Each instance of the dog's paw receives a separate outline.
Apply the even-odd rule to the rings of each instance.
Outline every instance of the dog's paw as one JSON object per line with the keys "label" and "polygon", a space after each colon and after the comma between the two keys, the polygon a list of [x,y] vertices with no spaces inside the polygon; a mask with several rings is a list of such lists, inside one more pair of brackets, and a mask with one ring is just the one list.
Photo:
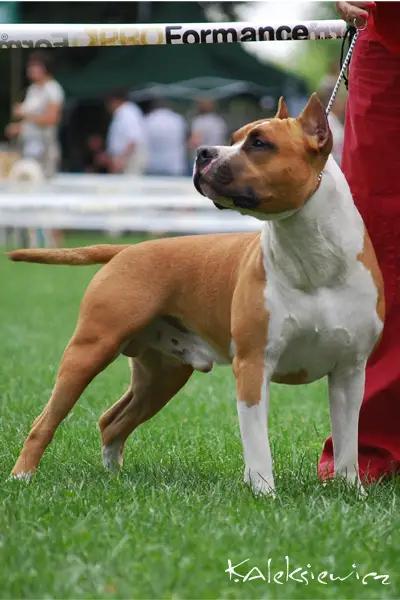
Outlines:
{"label": "dog's paw", "polygon": [[24,483],[29,483],[32,477],[32,473],[28,472],[22,472],[16,473],[12,472],[8,478],[8,481],[16,481],[14,480],[20,481]]}
{"label": "dog's paw", "polygon": [[275,497],[275,487],[273,478],[271,475],[267,475],[259,471],[250,468],[246,468],[244,475],[244,482],[251,487],[254,494],[258,496],[264,496]]}
{"label": "dog's paw", "polygon": [[359,498],[363,498],[367,496],[367,493],[360,479],[358,472],[355,470],[346,470],[344,471],[339,471],[335,473],[334,478],[335,479],[342,482],[351,489],[354,490]]}
{"label": "dog's paw", "polygon": [[358,486],[357,484],[357,495],[361,498],[365,498],[367,495],[367,493],[365,488],[360,481]]}
{"label": "dog's paw", "polygon": [[123,465],[122,446],[120,442],[114,442],[107,446],[103,446],[102,450],[103,464],[105,469],[111,472],[117,472],[121,469]]}
{"label": "dog's paw", "polygon": [[346,482],[349,486],[350,487],[355,490],[356,494],[359,498],[365,498],[367,495],[367,493],[358,475],[358,473],[356,476],[351,478],[352,479],[345,479]]}

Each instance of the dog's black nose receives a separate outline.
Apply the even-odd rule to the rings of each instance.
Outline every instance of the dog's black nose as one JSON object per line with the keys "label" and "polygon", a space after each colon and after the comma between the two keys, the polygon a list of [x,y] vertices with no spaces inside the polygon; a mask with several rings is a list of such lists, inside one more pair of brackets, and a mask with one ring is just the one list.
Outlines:
{"label": "dog's black nose", "polygon": [[209,146],[202,146],[198,148],[197,153],[197,162],[198,166],[204,166],[209,163],[213,159],[217,157],[218,153],[217,149],[215,147]]}

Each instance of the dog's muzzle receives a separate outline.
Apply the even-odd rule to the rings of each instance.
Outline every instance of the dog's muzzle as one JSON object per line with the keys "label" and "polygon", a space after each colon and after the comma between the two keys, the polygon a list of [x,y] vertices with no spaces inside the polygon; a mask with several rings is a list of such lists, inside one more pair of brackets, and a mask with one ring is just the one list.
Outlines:
{"label": "dog's muzzle", "polygon": [[[205,180],[202,174],[202,170],[207,170],[207,168],[218,156],[218,151],[215,147],[209,146],[203,146],[198,148],[194,166],[193,179],[194,186],[199,193],[205,196],[200,185],[202,179],[211,185],[209,180]],[[222,164],[218,169],[217,173],[213,176],[217,179],[221,179],[220,183],[228,184],[233,180],[233,176],[228,167]],[[212,203],[220,210],[227,209],[229,208],[215,202]]]}
{"label": "dog's muzzle", "polygon": [[[218,152],[215,148],[203,146],[198,148],[196,158],[194,163],[193,176],[193,183],[196,189],[201,195],[205,196],[201,188],[200,182],[203,178],[201,170],[206,168],[218,156]],[[226,207],[224,207],[214,202],[214,204],[218,209],[222,209]]]}
{"label": "dog's muzzle", "polygon": [[196,189],[199,193],[205,196],[201,189],[200,182],[202,178],[202,170],[205,170],[218,155],[218,152],[216,148],[203,146],[198,148],[194,164],[193,177],[193,182]]}
{"label": "dog's muzzle", "polygon": [[210,186],[216,194],[230,199],[234,206],[224,206],[214,201],[214,205],[220,210],[234,208],[253,210],[257,208],[259,204],[259,199],[251,187],[247,187],[235,193],[225,188],[234,181],[234,177],[232,171],[228,162],[223,160],[217,161],[218,155],[218,148],[210,146],[203,146],[198,149],[194,166],[193,181],[196,190],[204,196],[206,196],[201,189],[201,183],[203,182]]}

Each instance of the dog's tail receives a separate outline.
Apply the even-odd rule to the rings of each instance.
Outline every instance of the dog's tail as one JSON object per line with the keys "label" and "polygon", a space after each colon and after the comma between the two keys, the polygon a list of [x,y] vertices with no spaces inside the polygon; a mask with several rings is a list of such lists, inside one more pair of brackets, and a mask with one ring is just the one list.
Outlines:
{"label": "dog's tail", "polygon": [[18,261],[48,264],[69,265],[86,265],[103,264],[107,263],[119,253],[129,247],[129,245],[96,245],[84,247],[52,249],[24,249],[12,251],[6,254],[11,261]]}

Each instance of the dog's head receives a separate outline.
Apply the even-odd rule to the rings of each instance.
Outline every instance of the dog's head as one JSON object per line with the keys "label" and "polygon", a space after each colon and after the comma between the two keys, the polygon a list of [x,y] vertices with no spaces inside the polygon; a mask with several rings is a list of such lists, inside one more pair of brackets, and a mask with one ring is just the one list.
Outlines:
{"label": "dog's head", "polygon": [[221,146],[199,147],[195,161],[193,179],[196,190],[211,199],[218,208],[228,208],[266,220],[286,217],[301,207],[317,188],[320,174],[332,149],[332,136],[324,110],[316,94],[313,94],[299,117],[289,118],[288,110],[282,98],[280,99],[277,113],[274,118],[257,121],[243,127],[233,134],[231,146]]}

